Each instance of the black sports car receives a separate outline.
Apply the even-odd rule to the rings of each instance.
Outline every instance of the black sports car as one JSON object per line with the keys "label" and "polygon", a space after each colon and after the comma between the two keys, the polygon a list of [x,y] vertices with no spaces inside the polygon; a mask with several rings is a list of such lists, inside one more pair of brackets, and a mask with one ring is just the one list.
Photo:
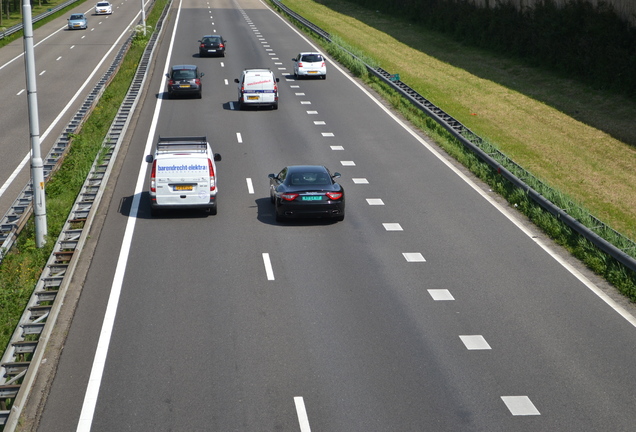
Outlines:
{"label": "black sports car", "polygon": [[316,217],[331,218],[338,221],[344,220],[345,214],[345,199],[343,187],[333,180],[341,176],[337,172],[332,175],[325,166],[307,165],[287,166],[277,174],[269,174],[270,182],[270,198],[275,207],[276,221],[280,222],[289,218],[302,217]]}
{"label": "black sports car", "polygon": [[227,41],[223,39],[221,35],[204,35],[199,42],[199,53],[200,57],[209,56],[218,56],[225,57],[225,44]]}

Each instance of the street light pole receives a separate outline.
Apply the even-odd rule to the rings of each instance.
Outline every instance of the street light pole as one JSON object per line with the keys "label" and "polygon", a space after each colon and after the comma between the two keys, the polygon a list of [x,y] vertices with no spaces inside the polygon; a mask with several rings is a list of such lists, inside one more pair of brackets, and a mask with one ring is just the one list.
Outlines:
{"label": "street light pole", "polygon": [[141,0],[141,10],[142,18],[143,32],[144,38],[146,35],[146,21],[144,5],[144,0]]}
{"label": "street light pole", "polygon": [[23,0],[23,23],[26,77],[27,89],[27,96],[31,149],[31,166],[33,197],[33,204],[35,219],[35,237],[36,245],[39,249],[44,246],[47,233],[47,227],[44,182],[43,163],[41,156],[38,112],[36,79],[34,53],[32,18],[30,0]]}

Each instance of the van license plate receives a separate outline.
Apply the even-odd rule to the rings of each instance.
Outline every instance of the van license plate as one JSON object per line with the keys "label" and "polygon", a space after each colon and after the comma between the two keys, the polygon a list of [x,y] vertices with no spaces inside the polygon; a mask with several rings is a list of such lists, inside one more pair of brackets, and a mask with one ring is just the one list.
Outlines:
{"label": "van license plate", "polygon": [[259,98],[259,96],[248,96],[247,99],[250,100],[258,100]]}
{"label": "van license plate", "polygon": [[175,190],[178,191],[191,191],[193,190],[193,186],[191,185],[175,185]]}

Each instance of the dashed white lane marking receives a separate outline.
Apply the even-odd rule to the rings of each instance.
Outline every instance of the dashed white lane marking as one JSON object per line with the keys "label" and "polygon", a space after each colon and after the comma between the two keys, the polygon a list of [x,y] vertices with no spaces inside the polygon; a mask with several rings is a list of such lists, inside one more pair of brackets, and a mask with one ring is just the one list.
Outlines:
{"label": "dashed white lane marking", "polygon": [[305,96],[305,93],[295,93],[295,96]]}
{"label": "dashed white lane marking", "polygon": [[403,231],[403,229],[399,223],[384,223],[382,224],[386,231]]}
{"label": "dashed white lane marking", "polygon": [[268,55],[273,56],[277,55],[274,53],[268,53]]}
{"label": "dashed white lane marking", "polygon": [[262,255],[265,268],[267,277],[267,280],[275,280],[272,265],[270,259],[269,253],[263,253]]}
{"label": "dashed white lane marking", "polygon": [[254,194],[254,189],[253,185],[252,180],[251,178],[246,178],[246,181],[249,195],[250,194]]}
{"label": "dashed white lane marking", "polygon": [[468,350],[490,350],[491,346],[487,342],[483,336],[479,335],[460,335],[459,337],[464,344]]}
{"label": "dashed white lane marking", "polygon": [[44,75],[46,72],[46,70],[44,70],[38,75],[40,76]]}
{"label": "dashed white lane marking", "polygon": [[269,48],[272,47],[268,44],[264,45],[265,48]]}
{"label": "dashed white lane marking", "polygon": [[354,183],[355,184],[369,184],[368,180],[365,178],[352,178],[352,180]]}
{"label": "dashed white lane marking", "polygon": [[220,66],[223,67],[225,67],[224,62],[220,62]]}
{"label": "dashed white lane marking", "polygon": [[328,132],[324,132],[320,134],[324,137],[334,137],[334,133]]}
{"label": "dashed white lane marking", "polygon": [[370,198],[366,199],[366,200],[369,205],[384,205],[384,202],[381,200],[383,199],[375,198],[368,199]]}
{"label": "dashed white lane marking", "polygon": [[449,290],[445,289],[428,289],[428,291],[432,298],[436,301],[450,301],[455,300]]}
{"label": "dashed white lane marking", "polygon": [[73,49],[75,46],[76,45],[72,45],[72,47],[71,45],[69,49]]}
{"label": "dashed white lane marking", "polygon": [[318,111],[307,111],[307,114],[310,115],[317,115],[318,113]]}
{"label": "dashed white lane marking", "polygon": [[330,146],[331,150],[338,151],[343,151],[345,147],[341,146],[333,145],[335,146]]}
{"label": "dashed white lane marking", "polygon": [[296,408],[298,418],[301,432],[311,432],[307,414],[303,398],[298,396],[299,397],[294,397],[294,401]]}
{"label": "dashed white lane marking", "polygon": [[301,101],[300,103],[304,105],[307,105],[311,104],[311,101]]}
{"label": "dashed white lane marking", "polygon": [[237,141],[238,143],[242,143],[243,141],[242,142],[242,137],[241,133],[236,133]]}
{"label": "dashed white lane marking", "polygon": [[286,68],[284,67],[278,67],[277,70],[282,71],[286,70]]}
{"label": "dashed white lane marking", "polygon": [[324,121],[314,121],[314,124],[317,125],[326,125],[326,122]]}
{"label": "dashed white lane marking", "polygon": [[25,89],[23,89],[19,91],[16,95],[18,96],[22,94],[23,92],[24,94]]}
{"label": "dashed white lane marking", "polygon": [[273,64],[277,65],[281,65],[284,63],[280,62],[276,62]]}
{"label": "dashed white lane marking", "polygon": [[229,83],[227,79],[224,79],[224,83],[225,85],[229,85]]}
{"label": "dashed white lane marking", "polygon": [[342,166],[355,166],[355,162],[353,161],[340,161]]}
{"label": "dashed white lane marking", "polygon": [[59,61],[62,57],[63,56],[59,56],[56,60],[57,61]]}
{"label": "dashed white lane marking", "polygon": [[501,398],[507,407],[510,411],[512,415],[518,416],[533,415],[540,415],[540,413],[531,401],[528,396],[502,396]]}
{"label": "dashed white lane marking", "polygon": [[421,253],[414,252],[410,252],[408,253],[403,253],[403,255],[407,262],[426,262],[425,258],[423,256]]}

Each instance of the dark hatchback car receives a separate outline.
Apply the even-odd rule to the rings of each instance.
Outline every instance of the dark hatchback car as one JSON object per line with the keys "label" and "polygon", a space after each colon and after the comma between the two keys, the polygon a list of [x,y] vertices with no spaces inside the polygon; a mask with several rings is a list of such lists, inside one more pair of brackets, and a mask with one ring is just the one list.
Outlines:
{"label": "dark hatchback car", "polygon": [[197,66],[193,65],[175,65],[171,67],[170,73],[166,74],[169,79],[167,83],[167,90],[170,97],[177,95],[193,95],[198,98],[202,98],[202,84],[200,78],[205,74],[199,72]]}
{"label": "dark hatchback car", "polygon": [[325,166],[307,165],[287,166],[277,174],[269,174],[270,182],[270,198],[275,207],[276,221],[280,222],[290,218],[308,217],[329,218],[338,221],[344,220],[345,214],[345,197],[343,187],[333,180],[341,176],[337,172],[332,175]]}
{"label": "dark hatchback car", "polygon": [[225,45],[227,41],[223,39],[221,35],[207,35],[202,37],[199,41],[199,53],[200,57],[209,56],[216,56],[225,57]]}

